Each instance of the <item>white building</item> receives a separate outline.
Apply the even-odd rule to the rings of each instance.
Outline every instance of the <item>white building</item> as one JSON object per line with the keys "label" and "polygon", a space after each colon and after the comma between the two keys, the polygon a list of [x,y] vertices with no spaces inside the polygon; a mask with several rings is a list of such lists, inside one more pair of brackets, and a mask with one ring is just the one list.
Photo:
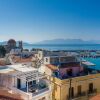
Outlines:
{"label": "white building", "polygon": [[21,54],[21,49],[19,48],[13,48],[15,49],[11,49],[10,54],[12,54],[16,55]]}
{"label": "white building", "polygon": [[0,86],[5,87],[8,89],[10,89],[13,93],[17,93],[21,95],[21,97],[25,100],[52,100],[51,93],[51,86],[48,80],[47,81],[47,77],[46,75],[39,72],[38,71],[37,69],[33,68],[29,65],[23,64],[19,64],[15,65],[11,65],[5,66],[0,67]]}

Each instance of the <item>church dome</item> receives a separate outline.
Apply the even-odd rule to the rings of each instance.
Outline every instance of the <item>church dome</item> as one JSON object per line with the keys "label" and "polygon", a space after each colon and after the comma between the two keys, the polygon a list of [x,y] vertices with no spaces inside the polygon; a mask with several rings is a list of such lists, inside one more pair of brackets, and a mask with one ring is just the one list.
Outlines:
{"label": "church dome", "polygon": [[14,39],[10,39],[9,41],[8,39],[8,44],[12,43],[16,44],[16,41]]}

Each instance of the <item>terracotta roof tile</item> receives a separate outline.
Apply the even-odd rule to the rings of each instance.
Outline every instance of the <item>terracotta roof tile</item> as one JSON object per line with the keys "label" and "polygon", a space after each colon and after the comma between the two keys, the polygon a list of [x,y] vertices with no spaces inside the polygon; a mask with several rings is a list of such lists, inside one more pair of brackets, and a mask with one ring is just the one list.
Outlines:
{"label": "terracotta roof tile", "polygon": [[5,61],[1,60],[0,61],[0,66],[2,66],[6,65]]}
{"label": "terracotta roof tile", "polygon": [[91,98],[90,100],[100,100],[100,94],[98,95],[97,95]]}

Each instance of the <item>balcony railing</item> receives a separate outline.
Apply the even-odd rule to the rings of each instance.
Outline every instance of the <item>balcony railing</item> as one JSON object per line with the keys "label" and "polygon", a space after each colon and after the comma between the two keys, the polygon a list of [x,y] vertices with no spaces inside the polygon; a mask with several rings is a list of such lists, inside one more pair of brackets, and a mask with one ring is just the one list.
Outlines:
{"label": "balcony railing", "polygon": [[93,89],[92,91],[88,90],[88,95],[95,95],[97,93],[97,89]]}
{"label": "balcony railing", "polygon": [[82,92],[80,93],[70,97],[68,95],[68,100],[72,99],[70,100],[76,100],[81,97],[86,96],[86,92]]}
{"label": "balcony railing", "polygon": [[69,99],[74,100],[80,100],[80,98],[85,97],[89,98],[87,97],[91,96],[96,95],[97,91],[97,89],[93,89],[93,91],[89,91],[89,90],[86,92],[82,92],[73,96],[69,97],[68,95],[68,100],[71,100]]}
{"label": "balcony railing", "polygon": [[35,96],[45,92],[49,90],[49,87],[46,87],[46,88],[39,90],[38,91],[33,93],[32,96]]}
{"label": "balcony railing", "polygon": [[73,97],[75,98],[76,97],[77,98],[82,96],[86,96],[86,92],[82,92]]}

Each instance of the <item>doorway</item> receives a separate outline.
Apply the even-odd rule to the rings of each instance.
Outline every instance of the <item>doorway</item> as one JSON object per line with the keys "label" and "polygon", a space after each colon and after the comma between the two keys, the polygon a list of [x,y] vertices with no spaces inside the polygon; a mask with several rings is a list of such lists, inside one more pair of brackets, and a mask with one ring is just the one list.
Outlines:
{"label": "doorway", "polygon": [[93,83],[90,83],[89,86],[89,93],[93,93]]}
{"label": "doorway", "polygon": [[69,87],[69,97],[72,98],[74,97],[74,88],[72,86],[71,89]]}
{"label": "doorway", "polygon": [[81,95],[81,85],[79,85],[78,88],[78,95]]}
{"label": "doorway", "polygon": [[20,89],[21,87],[21,80],[17,78],[17,88]]}
{"label": "doorway", "polygon": [[67,74],[68,76],[72,76],[72,69],[67,69]]}

